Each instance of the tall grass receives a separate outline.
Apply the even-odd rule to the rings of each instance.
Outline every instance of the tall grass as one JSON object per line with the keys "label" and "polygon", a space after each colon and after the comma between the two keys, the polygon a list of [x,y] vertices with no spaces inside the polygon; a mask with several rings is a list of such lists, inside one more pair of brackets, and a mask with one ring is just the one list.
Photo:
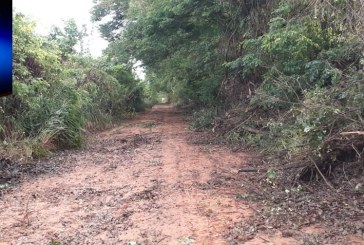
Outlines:
{"label": "tall grass", "polygon": [[[114,69],[115,65],[107,62],[107,69],[104,63],[89,57],[84,57],[71,52],[66,56],[60,51],[58,46],[44,38],[34,34],[34,24],[24,16],[20,14],[14,14],[13,26],[14,45],[13,52],[13,70],[14,92],[11,96],[0,98],[0,157],[9,157],[23,159],[43,156],[47,156],[51,149],[79,148],[84,145],[87,130],[102,129],[115,122],[130,115],[134,108],[133,103],[137,100],[130,100],[131,93],[135,97],[135,88],[139,86],[139,82],[132,77],[131,71],[119,65]],[[137,93],[137,97],[143,95]]]}

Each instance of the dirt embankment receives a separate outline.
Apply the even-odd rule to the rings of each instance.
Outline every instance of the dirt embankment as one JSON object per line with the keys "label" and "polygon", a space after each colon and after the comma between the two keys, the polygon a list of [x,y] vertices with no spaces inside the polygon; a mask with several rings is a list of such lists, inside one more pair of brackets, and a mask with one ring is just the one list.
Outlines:
{"label": "dirt embankment", "polygon": [[[39,170],[44,166],[52,170],[40,174],[20,176],[20,184],[8,187],[0,198],[0,244],[169,244],[303,244],[303,242],[290,237],[283,237],[280,231],[260,234],[249,240],[235,228],[235,224],[253,215],[255,211],[248,203],[240,198],[244,193],[244,188],[240,185],[244,175],[238,175],[237,170],[248,159],[249,155],[241,152],[233,152],[221,146],[189,144],[187,139],[197,134],[187,131],[183,113],[167,105],[158,105],[148,112],[116,128],[91,136],[86,150],[63,153],[39,163]],[[317,231],[311,228],[308,233]]]}

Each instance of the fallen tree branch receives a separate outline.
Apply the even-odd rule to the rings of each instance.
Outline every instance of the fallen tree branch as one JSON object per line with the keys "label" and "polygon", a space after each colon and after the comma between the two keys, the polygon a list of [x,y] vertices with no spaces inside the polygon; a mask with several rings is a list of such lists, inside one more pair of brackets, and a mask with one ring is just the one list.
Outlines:
{"label": "fallen tree branch", "polygon": [[243,169],[239,169],[238,172],[238,173],[243,172],[261,172],[265,171],[264,172],[268,170],[269,169],[259,169],[245,168],[241,168]]}
{"label": "fallen tree branch", "polygon": [[324,180],[327,185],[333,190],[335,190],[335,188],[328,182],[326,178],[320,170],[315,161],[311,158],[309,158],[311,161],[315,166],[318,172]]}
{"label": "fallen tree branch", "polygon": [[364,131],[354,131],[350,132],[341,132],[340,135],[345,135],[343,136],[348,135],[364,135]]}
{"label": "fallen tree branch", "polygon": [[264,131],[263,131],[253,128],[241,125],[239,128],[240,128],[251,133],[260,134],[264,134],[268,132]]}

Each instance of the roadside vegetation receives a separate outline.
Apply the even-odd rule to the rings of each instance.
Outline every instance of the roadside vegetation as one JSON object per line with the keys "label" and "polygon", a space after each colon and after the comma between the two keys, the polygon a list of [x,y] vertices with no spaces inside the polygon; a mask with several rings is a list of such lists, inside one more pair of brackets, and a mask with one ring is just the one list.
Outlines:
{"label": "roadside vegetation", "polygon": [[85,142],[85,137],[88,131],[105,128],[122,119],[131,117],[135,112],[143,110],[144,106],[142,99],[144,91],[144,85],[133,76],[130,66],[113,62],[106,56],[99,59],[92,58],[82,46],[78,53],[75,49],[75,45],[82,45],[84,34],[73,20],[66,21],[63,27],[55,27],[49,36],[39,36],[34,31],[35,23],[20,13],[15,13],[13,19],[13,80],[14,94],[0,99],[0,133],[1,155],[6,158],[11,158],[27,160],[33,158],[47,156],[50,150],[82,147]]}

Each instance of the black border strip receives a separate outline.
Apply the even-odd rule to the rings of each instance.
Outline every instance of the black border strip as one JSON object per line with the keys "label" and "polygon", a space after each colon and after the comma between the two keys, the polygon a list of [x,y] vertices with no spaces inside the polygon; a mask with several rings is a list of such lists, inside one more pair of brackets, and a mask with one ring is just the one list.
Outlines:
{"label": "black border strip", "polygon": [[2,0],[0,10],[0,96],[8,95],[12,93],[12,0]]}

